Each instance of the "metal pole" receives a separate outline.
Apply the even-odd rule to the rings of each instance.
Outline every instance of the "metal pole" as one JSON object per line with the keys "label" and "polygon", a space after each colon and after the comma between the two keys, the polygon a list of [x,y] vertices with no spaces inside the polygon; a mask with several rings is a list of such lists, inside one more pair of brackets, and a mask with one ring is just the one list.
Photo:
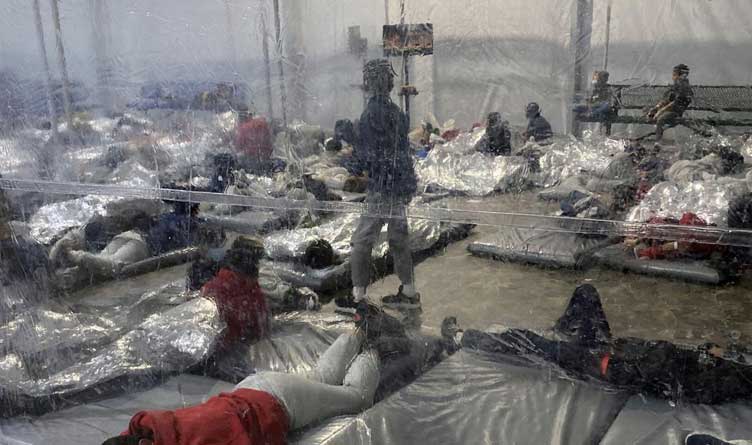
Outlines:
{"label": "metal pole", "polygon": [[385,16],[385,24],[388,25],[389,25],[389,1],[391,0],[384,0]]}
{"label": "metal pole", "polygon": [[264,60],[264,70],[266,86],[267,106],[269,120],[273,118],[273,105],[271,77],[271,64],[270,60],[268,38],[269,38],[266,25],[266,14],[262,13],[261,18],[262,48]]}
{"label": "metal pole", "polygon": [[606,26],[605,43],[605,50],[603,68],[604,71],[607,71],[608,67],[610,36],[611,15],[612,9],[612,1],[610,0],[609,1],[607,8]]}
{"label": "metal pole", "polygon": [[233,78],[237,79],[239,77],[239,73],[237,55],[233,24],[232,23],[232,13],[230,0],[225,0],[224,4],[225,4],[226,19],[228,40],[228,44],[231,52],[232,60]]}
{"label": "metal pole", "polygon": [[[572,38],[575,47],[574,56],[574,89],[573,93],[575,97],[581,94],[586,89],[587,81],[585,72],[587,61],[591,48],[592,21],[593,15],[593,4],[592,0],[577,0],[576,7],[575,26]],[[572,119],[572,133],[576,136],[580,136],[580,126],[578,120]]]}
{"label": "metal pole", "polygon": [[[408,56],[405,52],[403,55],[404,77],[403,85],[409,85],[409,60]],[[404,97],[404,102],[405,112],[407,119],[408,128],[410,128],[410,95],[405,92]]]}
{"label": "metal pole", "polygon": [[[287,98],[285,82],[283,56],[283,52],[281,36],[280,11],[279,4],[279,0],[273,0],[275,20],[276,45],[278,57],[278,66],[280,81],[281,102],[282,116],[285,127],[287,124]],[[297,1],[299,0],[292,0]]]}
{"label": "metal pole", "polygon": [[110,33],[109,26],[109,15],[106,9],[106,0],[90,0],[90,8],[92,12],[92,39],[94,46],[96,63],[97,81],[99,93],[99,99],[104,109],[109,114],[113,108],[113,98],[110,89],[109,83],[111,74],[109,64],[107,60],[107,49],[109,46]]}
{"label": "metal pole", "polygon": [[57,125],[58,125],[56,109],[53,100],[53,83],[51,71],[49,65],[44,36],[44,32],[39,4],[39,0],[33,0],[33,8],[35,17],[35,21],[38,39],[39,48],[47,78],[47,103],[49,116],[51,123],[53,141],[58,142],[58,138]]}
{"label": "metal pole", "polygon": [[63,105],[69,130],[72,130],[73,126],[70,91],[70,84],[68,76],[60,23],[58,4],[58,0],[51,0],[51,5],[56,37],[56,45],[58,56],[58,60],[60,67],[62,80],[63,98]]}

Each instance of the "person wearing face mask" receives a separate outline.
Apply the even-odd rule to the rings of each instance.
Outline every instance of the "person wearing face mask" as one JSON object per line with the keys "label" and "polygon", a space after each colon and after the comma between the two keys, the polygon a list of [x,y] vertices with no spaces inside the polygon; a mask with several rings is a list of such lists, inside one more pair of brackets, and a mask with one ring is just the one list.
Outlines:
{"label": "person wearing face mask", "polygon": [[475,146],[475,150],[479,152],[496,156],[509,156],[511,153],[511,134],[505,122],[501,120],[501,115],[497,112],[490,112],[487,117],[485,133],[481,139]]}
{"label": "person wearing face mask", "polygon": [[682,117],[684,113],[688,108],[692,101],[694,94],[688,79],[690,70],[688,66],[684,64],[679,64],[673,68],[672,78],[673,82],[665,93],[661,101],[646,114],[648,118],[656,123],[656,142],[662,139],[665,128],[671,128],[677,125],[677,120]]}

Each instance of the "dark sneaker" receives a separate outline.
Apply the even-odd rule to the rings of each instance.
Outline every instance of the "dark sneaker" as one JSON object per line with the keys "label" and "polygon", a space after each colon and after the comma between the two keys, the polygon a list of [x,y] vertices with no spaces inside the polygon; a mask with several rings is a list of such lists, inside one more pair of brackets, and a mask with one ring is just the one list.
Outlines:
{"label": "dark sneaker", "polygon": [[373,341],[380,337],[406,337],[406,333],[404,327],[400,321],[384,312],[381,308],[366,300],[363,300],[358,303],[355,313],[355,322],[357,327],[364,329],[368,341]]}
{"label": "dark sneaker", "polygon": [[447,352],[451,354],[460,349],[463,330],[459,328],[459,326],[456,317],[451,316],[446,318],[442,321],[441,328],[441,336]]}
{"label": "dark sneaker", "polygon": [[397,294],[383,297],[382,299],[382,303],[386,308],[397,310],[421,310],[420,293],[412,297],[408,297],[402,293],[403,287],[400,286]]}
{"label": "dark sneaker", "polygon": [[335,312],[346,314],[355,315],[358,304],[351,295],[343,297],[339,297],[335,299]]}
{"label": "dark sneaker", "polygon": [[685,445],[747,445],[752,444],[752,442],[745,440],[737,440],[727,441],[716,437],[709,434],[699,433],[690,433],[685,439]]}

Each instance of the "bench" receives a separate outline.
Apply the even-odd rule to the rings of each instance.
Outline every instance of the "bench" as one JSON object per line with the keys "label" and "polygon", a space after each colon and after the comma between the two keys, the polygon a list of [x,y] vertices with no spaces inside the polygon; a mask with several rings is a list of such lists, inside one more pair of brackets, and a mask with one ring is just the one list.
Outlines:
{"label": "bench", "polygon": [[[678,125],[682,125],[702,135],[709,135],[712,127],[732,126],[737,127],[752,127],[752,118],[728,116],[729,113],[752,113],[752,86],[722,86],[697,85],[692,86],[694,97],[688,111],[694,111],[705,112],[701,117],[684,117],[678,120]],[[617,99],[619,110],[644,110],[655,106],[662,98],[669,86],[663,85],[610,85]],[[610,135],[611,125],[615,123],[626,124],[641,124],[652,125],[656,124],[641,114],[613,115],[605,119],[595,117],[588,115],[576,115],[575,119],[580,122],[604,123],[606,133]]]}

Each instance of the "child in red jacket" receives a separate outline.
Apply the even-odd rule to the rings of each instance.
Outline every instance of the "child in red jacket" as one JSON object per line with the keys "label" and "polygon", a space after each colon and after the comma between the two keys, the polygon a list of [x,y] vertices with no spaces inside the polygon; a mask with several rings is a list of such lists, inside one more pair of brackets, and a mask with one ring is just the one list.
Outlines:
{"label": "child in red jacket", "polygon": [[364,345],[365,339],[373,337],[373,331],[380,331],[383,312],[366,308],[358,322],[359,326],[356,331],[343,334],[322,354],[316,367],[305,375],[297,375],[275,372],[261,372],[248,377],[236,386],[234,391],[216,396],[199,405],[172,411],[142,411],[133,416],[127,429],[122,435],[105,441],[103,445],[280,445],[287,443],[287,432],[334,416],[355,414],[371,406],[380,380],[380,360],[376,348]]}
{"label": "child in red jacket", "polygon": [[247,238],[238,238],[227,252],[216,276],[204,285],[201,290],[202,295],[216,302],[221,318],[227,323],[227,329],[221,342],[221,346],[228,346],[244,339],[257,339],[266,336],[269,332],[269,319],[270,313],[266,299],[258,281],[258,263],[263,254],[263,246],[260,241]]}

